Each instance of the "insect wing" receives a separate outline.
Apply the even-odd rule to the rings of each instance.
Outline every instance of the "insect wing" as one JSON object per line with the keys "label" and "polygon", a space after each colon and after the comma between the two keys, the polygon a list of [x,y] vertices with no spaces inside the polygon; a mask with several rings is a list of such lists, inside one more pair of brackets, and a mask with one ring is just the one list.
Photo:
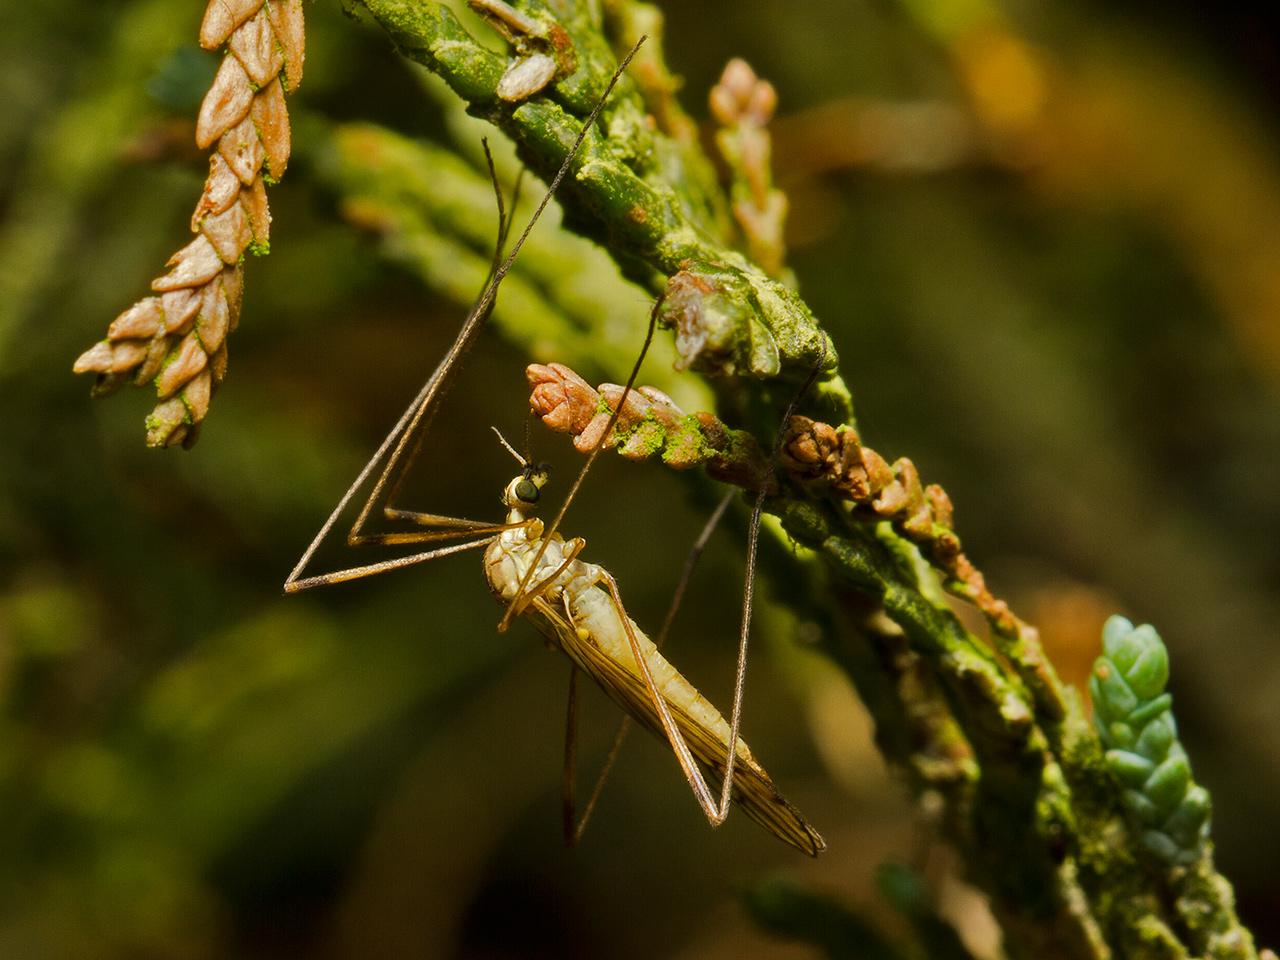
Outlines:
{"label": "insect wing", "polygon": [[[586,672],[615,703],[661,739],[666,740],[658,713],[643,679],[634,666],[607,655],[591,637],[581,640],[576,629],[555,606],[540,598],[532,603],[529,611],[542,632]],[[740,740],[734,774],[733,799],[748,816],[783,841],[813,857],[826,848],[825,841],[798,810],[783,797],[768,774],[753,757],[745,742]],[[728,744],[722,735],[691,715],[681,704],[666,696],[667,706],[696,759],[719,781],[725,768]],[[655,650],[647,654],[653,673],[661,673],[657,661],[666,662]]]}

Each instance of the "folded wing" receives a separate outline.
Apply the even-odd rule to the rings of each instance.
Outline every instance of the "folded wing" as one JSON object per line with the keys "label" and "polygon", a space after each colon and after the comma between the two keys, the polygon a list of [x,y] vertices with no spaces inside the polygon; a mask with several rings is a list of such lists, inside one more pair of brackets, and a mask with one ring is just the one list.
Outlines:
{"label": "folded wing", "polygon": [[[632,658],[624,660],[606,652],[589,633],[584,639],[563,612],[541,599],[534,601],[530,611],[539,628],[600,686],[613,701],[665,742],[666,738],[656,707]],[[734,771],[732,798],[750,818],[785,842],[813,857],[826,848],[825,841],[802,814],[780,794],[766,770],[755,760],[747,744],[739,739]],[[702,699],[699,718],[675,698],[664,696],[667,706],[696,759],[704,766],[718,787],[722,781],[728,752],[727,735],[728,725],[717,711],[709,723],[704,711],[711,706]],[[675,671],[648,642],[647,661],[655,677]]]}

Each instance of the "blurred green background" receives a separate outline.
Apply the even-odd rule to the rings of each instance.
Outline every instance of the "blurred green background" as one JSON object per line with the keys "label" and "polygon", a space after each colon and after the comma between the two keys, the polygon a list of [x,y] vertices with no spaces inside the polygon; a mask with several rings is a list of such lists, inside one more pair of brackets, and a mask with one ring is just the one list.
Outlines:
{"label": "blurred green background", "polygon": [[[323,163],[333,123],[369,119],[415,137],[447,141],[448,112],[380,33],[325,2],[308,3],[307,78],[291,103],[299,144],[287,179],[272,190],[273,253],[248,264],[243,324],[231,341],[231,373],[192,452],[143,448],[144,391],[93,404],[69,366],[182,243],[206,164],[191,144],[194,110],[216,60],[194,48],[199,0],[47,0],[0,11],[0,833],[0,957],[803,957],[811,952],[757,931],[740,903],[743,890],[777,872],[833,894],[892,936],[897,922],[873,886],[874,869],[887,859],[921,864],[946,914],[980,956],[997,949],[982,906],[942,851],[925,846],[906,793],[884,770],[846,681],[803,647],[821,621],[802,604],[761,610],[744,727],[758,756],[829,840],[829,853],[806,863],[741,817],[708,831],[668,752],[649,737],[631,743],[580,850],[560,846],[558,795],[566,668],[523,623],[502,636],[475,555],[287,600],[279,587],[303,546],[451,339],[464,310],[383,257],[374,238],[345,222]],[[780,90],[775,172],[792,199],[791,260],[804,294],[835,337],[867,441],[890,458],[906,455],[951,493],[970,557],[1044,636],[1066,679],[1085,677],[1104,616],[1117,610],[1157,625],[1172,649],[1174,701],[1198,779],[1214,793],[1219,861],[1263,945],[1280,942],[1280,662],[1275,645],[1280,594],[1280,164],[1277,142],[1278,18],[1195,4],[873,0],[788,4],[671,4],[665,42],[695,117],[726,59],[740,54]],[[567,523],[618,576],[637,621],[658,623],[708,503],[682,477],[603,459]],[[413,495],[421,507],[491,518],[510,468],[487,427],[522,435],[526,353],[487,335],[440,419]],[[742,525],[717,536],[677,628],[671,657],[721,704],[729,700]],[[588,696],[584,757],[598,763],[617,711]],[[571,468],[565,438],[534,432],[537,454]],[[804,593],[775,578],[765,595]]]}

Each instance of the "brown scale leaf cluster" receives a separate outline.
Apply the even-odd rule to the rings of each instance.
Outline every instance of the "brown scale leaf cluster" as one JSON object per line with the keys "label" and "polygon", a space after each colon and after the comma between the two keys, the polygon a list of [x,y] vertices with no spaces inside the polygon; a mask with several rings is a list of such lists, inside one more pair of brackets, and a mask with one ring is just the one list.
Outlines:
{"label": "brown scale leaf cluster", "polygon": [[817,485],[890,523],[917,546],[928,561],[943,573],[948,591],[972,603],[986,618],[997,638],[1009,641],[1000,645],[1054,717],[1063,712],[1058,683],[1042,652],[1037,629],[1016,617],[1006,602],[991,593],[980,570],[968,559],[953,528],[954,516],[951,500],[943,488],[936,484],[922,485],[918,470],[910,459],[900,458],[891,465],[874,450],[862,444],[856,430],[848,426],[835,427],[800,415],[791,417],[780,450],[780,463],[796,480],[807,486]]}
{"label": "brown scale leaf cluster", "polygon": [[[944,489],[936,484],[923,485],[913,461],[903,457],[891,464],[863,442],[851,426],[836,427],[798,415],[789,420],[779,452],[779,466],[803,486],[853,504],[856,509],[888,522],[921,550],[924,557],[943,574],[947,590],[973,604],[988,620],[1001,652],[1007,655],[1052,717],[1063,715],[1059,684],[1042,652],[1037,630],[1014,615],[1008,604],[991,592],[981,571],[968,559],[953,528],[953,507]],[[749,489],[776,485],[767,459],[750,433],[732,430],[711,413],[685,414],[664,392],[643,385],[631,390],[602,446],[630,459],[643,460],[659,455],[664,464],[679,470],[704,465],[713,478]],[[594,388],[569,367],[555,363],[530,365],[526,370],[532,411],[551,429],[572,435],[575,448],[586,454],[596,445],[622,399],[623,387],[612,383]]]}
{"label": "brown scale leaf cluster", "polygon": [[862,444],[856,430],[848,426],[835,427],[803,416],[793,416],[789,422],[780,453],[780,464],[796,479],[806,485],[820,484],[839,496],[890,522],[922,550],[927,559],[954,581],[953,591],[976,604],[997,631],[1009,635],[1017,633],[1022,625],[1005,602],[992,595],[981,572],[966,557],[953,527],[953,506],[945,490],[937,484],[922,485],[917,468],[909,458],[900,458],[891,465],[874,450]]}
{"label": "brown scale leaf cluster", "polygon": [[265,253],[269,240],[270,215],[264,186],[284,175],[292,145],[285,99],[301,82],[304,56],[303,0],[209,0],[198,38],[206,50],[225,48],[225,56],[199,111],[195,139],[200,149],[211,149],[209,175],[190,222],[195,238],[170,258],[167,273],[151,282],[154,294],[135,303],[112,322],[105,338],[76,359],[74,372],[96,374],[95,396],[108,395],[128,380],[136,385],[154,383],[159,402],[147,419],[147,441],[150,446],[191,445],[208,410],[212,393],[224,377],[227,363],[226,337],[238,324],[242,299],[242,260],[247,249]]}
{"label": "brown scale leaf cluster", "polygon": [[746,240],[749,256],[772,276],[778,276],[783,270],[785,255],[784,229],[789,206],[786,194],[773,187],[771,169],[772,140],[768,128],[777,106],[777,93],[772,84],[760,78],[745,60],[734,58],[725,66],[719,81],[709,93],[710,111],[720,127],[715,140],[718,150],[733,176],[731,187],[733,214]]}
{"label": "brown scale leaf cluster", "polygon": [[[603,445],[631,460],[646,460],[658,454],[666,465],[678,470],[704,465],[713,478],[749,489],[758,489],[763,479],[771,477],[765,458],[753,436],[743,431],[732,430],[711,413],[686,414],[669,396],[652,386],[633,387]],[[571,434],[576,449],[586,454],[595,447],[622,399],[624,387],[607,383],[595,389],[570,368],[557,362],[548,365],[532,364],[525,371],[531,389],[530,408],[550,429]]]}

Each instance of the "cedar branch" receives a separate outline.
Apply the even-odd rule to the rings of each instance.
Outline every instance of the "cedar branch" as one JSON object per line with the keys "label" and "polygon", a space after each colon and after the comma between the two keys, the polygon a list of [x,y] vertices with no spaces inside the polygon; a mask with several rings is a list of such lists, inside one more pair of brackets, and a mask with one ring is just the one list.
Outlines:
{"label": "cedar branch", "polygon": [[301,82],[304,56],[304,26],[302,0],[209,0],[198,39],[208,51],[226,47],[222,63],[198,113],[195,136],[198,148],[211,150],[209,175],[190,222],[195,238],[170,258],[167,273],[151,282],[155,294],[133,304],[109,325],[106,337],[76,359],[73,372],[96,374],[94,396],[107,396],[129,380],[136,385],[154,384],[159,402],[146,421],[149,446],[193,445],[215,390],[225,377],[227,362],[226,336],[238,326],[242,302],[244,254],[268,251],[270,217],[265,186],[283,176],[292,145],[285,99]]}

